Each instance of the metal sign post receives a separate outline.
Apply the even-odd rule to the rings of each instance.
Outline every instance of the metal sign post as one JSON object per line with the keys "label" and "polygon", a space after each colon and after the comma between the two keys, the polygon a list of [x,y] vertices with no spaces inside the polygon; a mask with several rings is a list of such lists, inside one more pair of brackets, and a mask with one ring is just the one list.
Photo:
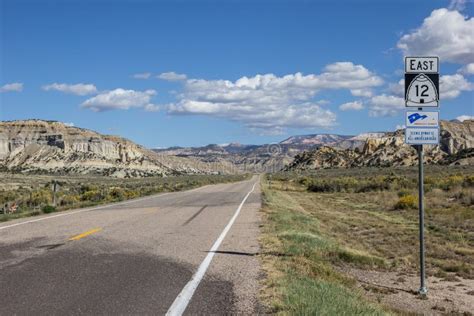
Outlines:
{"label": "metal sign post", "polygon": [[439,111],[423,111],[423,107],[435,108],[439,107],[439,57],[405,57],[405,104],[407,108],[416,108],[417,111],[410,110],[405,112],[405,143],[413,145],[417,151],[419,163],[419,175],[418,179],[419,187],[419,233],[420,285],[419,294],[423,296],[427,296],[427,288],[425,282],[425,256],[424,233],[424,191],[423,144],[439,145]]}
{"label": "metal sign post", "polygon": [[56,195],[58,184],[56,180],[53,180],[52,185],[53,200],[52,203],[53,206],[56,207]]}
{"label": "metal sign post", "polygon": [[419,232],[420,260],[420,286],[419,293],[424,296],[427,294],[427,289],[425,285],[425,257],[424,234],[424,179],[423,156],[423,145],[417,145],[418,158],[419,162],[419,180],[418,178],[419,186]]}

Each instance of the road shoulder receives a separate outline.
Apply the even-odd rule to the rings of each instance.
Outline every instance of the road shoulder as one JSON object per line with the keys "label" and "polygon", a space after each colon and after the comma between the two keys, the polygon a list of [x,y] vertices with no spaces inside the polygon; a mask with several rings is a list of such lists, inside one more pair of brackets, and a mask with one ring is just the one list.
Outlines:
{"label": "road shoulder", "polygon": [[[260,252],[259,239],[261,220],[260,212],[261,206],[261,191],[258,179],[255,189],[248,198],[234,224],[218,250],[211,265],[207,274],[206,279],[212,279],[214,278],[230,282],[233,288],[232,290],[234,298],[232,314],[263,314],[263,308],[259,301],[260,281],[262,278],[262,271],[259,256]],[[205,313],[205,306],[201,302],[199,313]],[[199,288],[193,301],[203,301],[199,299]],[[192,301],[186,313],[192,313],[193,309]],[[206,304],[212,304],[212,298],[205,298]]]}

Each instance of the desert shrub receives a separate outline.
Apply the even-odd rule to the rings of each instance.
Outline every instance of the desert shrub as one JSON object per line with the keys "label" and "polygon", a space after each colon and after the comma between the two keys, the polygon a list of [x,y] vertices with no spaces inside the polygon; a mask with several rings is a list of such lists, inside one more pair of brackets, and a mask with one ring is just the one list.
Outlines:
{"label": "desert shrub", "polygon": [[334,192],[334,186],[332,186],[328,181],[320,180],[316,180],[318,181],[313,181],[308,185],[307,190],[311,192],[325,193],[328,192]]}
{"label": "desert shrub", "polygon": [[432,187],[439,188],[445,191],[448,191],[454,189],[455,187],[459,187],[463,185],[465,181],[465,178],[459,175],[453,175],[446,178],[442,178],[430,179],[430,184]]}
{"label": "desert shrub", "polygon": [[380,181],[368,179],[360,184],[358,188],[357,188],[355,192],[358,193],[370,192],[377,191],[382,191],[389,190],[390,188],[390,183],[385,181]]}
{"label": "desert shrub", "polygon": [[417,200],[415,196],[411,195],[406,195],[401,197],[400,197],[394,207],[396,209],[415,209],[417,206]]}
{"label": "desert shrub", "polygon": [[97,202],[101,200],[102,199],[102,195],[99,191],[95,190],[91,191],[84,192],[81,196],[81,200],[84,201],[88,201]]}
{"label": "desert shrub", "polygon": [[461,203],[467,206],[474,206],[474,194],[470,193],[472,194],[470,194],[466,196],[462,199]]}
{"label": "desert shrub", "polygon": [[447,181],[449,185],[453,187],[456,186],[461,186],[463,184],[464,180],[464,178],[460,175],[453,175],[449,177],[448,177]]}
{"label": "desert shrub", "polygon": [[125,195],[125,190],[121,188],[117,187],[113,187],[108,194],[111,199],[114,200],[118,200],[120,201],[124,199]]}
{"label": "desert shrub", "polygon": [[81,194],[83,194],[87,192],[94,191],[99,191],[99,187],[97,185],[87,184],[83,184],[82,186],[81,184],[80,190]]}
{"label": "desert shrub", "polygon": [[299,179],[298,182],[300,184],[307,187],[311,182],[311,179],[307,177],[303,177]]}
{"label": "desert shrub", "polygon": [[73,205],[79,202],[79,197],[76,195],[66,195],[62,197],[60,201],[60,205],[63,206]]}
{"label": "desert shrub", "polygon": [[466,205],[466,206],[470,206],[474,205],[474,193],[466,190],[461,190],[457,192],[452,196],[457,200],[461,202],[459,203]]}
{"label": "desert shrub", "polygon": [[399,198],[410,195],[412,193],[409,190],[403,189],[399,191],[398,190],[397,194]]}
{"label": "desert shrub", "polygon": [[54,206],[50,205],[46,205],[42,207],[42,212],[46,214],[51,213],[56,211],[56,208]]}
{"label": "desert shrub", "polygon": [[3,203],[11,202],[17,199],[19,196],[18,194],[12,191],[2,191],[4,192],[0,192],[0,204],[5,204]]}
{"label": "desert shrub", "polygon": [[384,178],[380,177],[373,177],[365,179],[359,179],[352,177],[338,177],[340,178],[326,179],[328,180],[317,179],[313,179],[307,186],[307,190],[311,192],[351,192],[360,193],[376,191],[381,191],[390,190],[391,186],[390,182]]}
{"label": "desert shrub", "polygon": [[463,186],[468,187],[474,187],[474,175],[470,175],[465,177],[463,182]]}
{"label": "desert shrub", "polygon": [[33,191],[31,194],[30,198],[28,199],[28,203],[31,205],[37,206],[45,204],[48,204],[52,202],[52,194],[50,190],[44,189],[40,189],[42,190]]}
{"label": "desert shrub", "polygon": [[140,195],[140,193],[138,191],[134,190],[127,190],[125,193],[125,195],[126,199],[130,199],[139,197]]}

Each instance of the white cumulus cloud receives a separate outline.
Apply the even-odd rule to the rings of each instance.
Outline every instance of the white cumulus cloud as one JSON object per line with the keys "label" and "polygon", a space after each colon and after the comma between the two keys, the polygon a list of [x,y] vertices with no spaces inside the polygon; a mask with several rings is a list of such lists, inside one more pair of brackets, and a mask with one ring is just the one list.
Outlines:
{"label": "white cumulus cloud", "polygon": [[98,91],[94,84],[86,84],[82,83],[76,84],[54,83],[51,83],[53,84],[45,85],[41,88],[46,91],[49,91],[53,90],[62,92],[72,94],[83,96],[85,95],[96,94]]}
{"label": "white cumulus cloud", "polygon": [[158,112],[160,109],[161,108],[157,105],[152,104],[148,104],[144,106],[144,110],[148,112]]}
{"label": "white cumulus cloud", "polygon": [[0,87],[0,92],[21,92],[23,89],[23,83],[20,83],[17,82],[13,83],[8,83]]}
{"label": "white cumulus cloud", "polygon": [[423,23],[420,27],[408,34],[403,35],[397,44],[397,47],[402,50],[405,55],[432,55],[439,56],[442,62],[446,61],[463,64],[474,63],[474,19],[465,17],[459,11],[451,11],[445,8],[432,11],[431,15],[424,19]]}
{"label": "white cumulus cloud", "polygon": [[369,115],[373,117],[384,116],[393,116],[397,114],[401,110],[405,109],[405,102],[404,98],[399,97],[391,95],[381,94],[383,95],[378,95],[371,98],[369,102],[370,102],[370,106]]}
{"label": "white cumulus cloud", "polygon": [[103,92],[98,95],[88,99],[81,104],[82,107],[91,109],[92,110],[98,112],[117,109],[126,110],[135,107],[142,107],[144,108],[152,106],[151,99],[156,94],[156,90],[137,91],[118,88],[118,89]]}
{"label": "white cumulus cloud", "polygon": [[461,11],[465,9],[467,0],[451,0],[450,5],[449,3],[449,8],[450,10],[454,10]]}
{"label": "white cumulus cloud", "polygon": [[462,74],[469,75],[474,75],[474,63],[469,63],[461,68],[458,72]]}
{"label": "white cumulus cloud", "polygon": [[146,72],[144,73],[138,73],[133,75],[132,77],[136,79],[149,79],[151,77],[151,73],[150,72]]}
{"label": "white cumulus cloud", "polygon": [[363,104],[359,101],[353,101],[355,102],[350,102],[340,105],[339,109],[343,111],[353,110],[357,110],[356,111],[364,109],[364,108]]}
{"label": "white cumulus cloud", "polygon": [[225,118],[243,123],[248,127],[252,128],[278,130],[289,127],[296,128],[312,128],[319,127],[328,128],[336,124],[336,115],[329,110],[321,109],[321,104],[312,100],[318,91],[331,89],[366,90],[382,84],[382,79],[361,65],[355,65],[350,62],[338,62],[325,67],[324,72],[318,75],[314,74],[304,75],[300,73],[290,74],[280,77],[273,74],[257,75],[253,77],[243,77],[235,81],[219,80],[190,79],[185,82],[184,91],[178,97],[178,101],[168,106],[168,112],[172,114],[199,114]]}
{"label": "white cumulus cloud", "polygon": [[364,97],[370,97],[374,94],[373,93],[371,89],[352,89],[350,91],[353,96]]}
{"label": "white cumulus cloud", "polygon": [[187,76],[184,74],[180,74],[173,72],[165,72],[158,75],[157,78],[168,81],[182,81],[187,79]]}
{"label": "white cumulus cloud", "polygon": [[404,95],[404,90],[405,88],[404,83],[404,79],[401,79],[397,82],[399,83],[390,83],[388,87],[388,90],[393,94],[397,96],[403,97]]}
{"label": "white cumulus cloud", "polygon": [[462,91],[469,91],[473,90],[474,85],[466,80],[462,75],[458,74],[452,75],[445,75],[440,77],[440,99],[450,99],[458,97]]}
{"label": "white cumulus cloud", "polygon": [[458,116],[456,119],[462,122],[464,122],[466,120],[474,120],[474,116],[464,115],[460,115],[462,116]]}

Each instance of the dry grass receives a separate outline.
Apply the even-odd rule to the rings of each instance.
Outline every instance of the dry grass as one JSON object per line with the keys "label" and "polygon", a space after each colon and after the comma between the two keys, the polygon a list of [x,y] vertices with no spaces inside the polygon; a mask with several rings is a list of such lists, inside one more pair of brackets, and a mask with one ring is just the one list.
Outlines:
{"label": "dry grass", "polygon": [[[48,212],[91,206],[105,203],[116,202],[162,192],[179,191],[209,184],[238,181],[249,178],[249,175],[195,175],[191,176],[157,177],[126,179],[120,179],[108,177],[71,175],[66,176],[29,175],[10,173],[0,173],[0,222],[20,217],[33,216]],[[53,201],[52,184],[55,180],[59,185],[56,194],[56,208],[50,207]],[[19,207],[14,214],[4,214],[5,204],[9,209],[14,203]]]}
{"label": "dry grass", "polygon": [[262,261],[267,277],[262,297],[271,311],[278,314],[305,315],[381,315],[388,313],[379,306],[364,299],[361,292],[356,289],[354,280],[337,271],[333,266],[334,262],[350,261],[358,266],[374,266],[385,265],[384,261],[365,252],[352,250],[337,244],[333,239],[329,238],[322,233],[320,223],[295,197],[292,192],[270,189],[264,181],[263,185],[264,201],[263,211],[265,220],[261,242],[263,249]]}
{"label": "dry grass", "polygon": [[[264,234],[263,244],[298,256],[292,260],[291,269],[278,258],[266,263],[283,274],[297,273],[313,280],[335,283],[351,289],[350,277],[338,274],[334,267],[348,267],[394,273],[400,272],[416,275],[418,271],[418,222],[416,173],[413,168],[390,170],[378,169],[334,170],[323,170],[319,172],[303,174],[285,173],[268,176],[264,186],[265,195],[277,197],[276,201],[265,199],[268,226]],[[427,275],[450,279],[458,277],[474,279],[474,166],[452,168],[446,167],[427,168],[426,195],[426,214],[425,218]],[[292,221],[287,218],[279,219],[280,214],[296,214]],[[277,299],[282,309],[288,308],[281,299]],[[284,297],[284,285],[280,284],[280,297]],[[291,248],[288,244],[287,234],[292,234]],[[408,207],[399,207],[400,200],[405,201]],[[319,256],[313,256],[311,248],[316,250]],[[280,226],[275,223],[281,220],[285,224]],[[330,248],[323,248],[322,241]],[[274,241],[268,244],[268,238]],[[308,248],[308,240],[312,240]]]}

